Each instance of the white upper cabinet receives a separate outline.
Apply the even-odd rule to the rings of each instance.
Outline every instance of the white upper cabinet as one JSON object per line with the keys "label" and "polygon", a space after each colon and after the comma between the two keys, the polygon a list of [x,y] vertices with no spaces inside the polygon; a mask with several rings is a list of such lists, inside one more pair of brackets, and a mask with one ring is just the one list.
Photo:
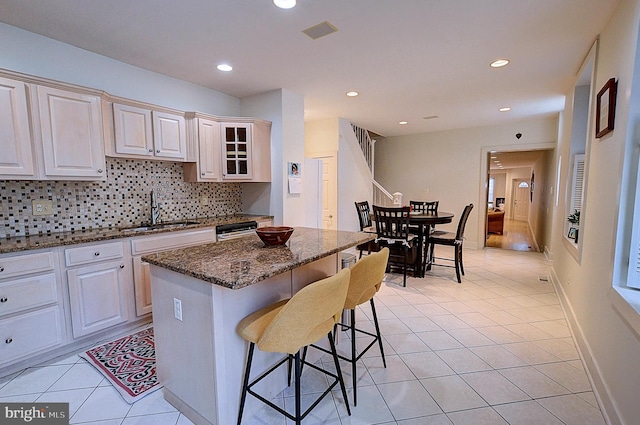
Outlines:
{"label": "white upper cabinet", "polygon": [[34,180],[105,180],[105,163],[100,92],[80,88],[52,83],[28,78],[11,78],[0,76],[0,140],[2,148],[0,152],[0,178],[5,179]]}
{"label": "white upper cabinet", "polygon": [[122,154],[145,155],[153,155],[153,137],[152,128],[151,111],[147,109],[115,103],[113,105],[114,118],[115,146],[116,152]]}
{"label": "white upper cabinet", "polygon": [[187,113],[189,140],[193,150],[197,151],[198,155],[194,163],[184,163],[184,181],[195,182],[271,182],[271,157],[270,153],[271,135],[271,122],[252,118],[220,118],[197,113]]}
{"label": "white upper cabinet", "polygon": [[249,123],[221,122],[222,158],[223,180],[251,180],[252,176],[252,168],[251,164],[252,156],[252,131],[253,125]]}
{"label": "white upper cabinet", "polygon": [[186,155],[186,136],[185,119],[183,115],[172,114],[163,112],[152,111],[153,123],[155,155],[160,157],[167,158],[185,159]]}
{"label": "white upper cabinet", "polygon": [[111,156],[147,159],[169,159],[179,161],[186,161],[186,125],[183,113],[157,110],[150,105],[140,104],[132,101],[125,103],[113,103],[113,121],[105,123],[113,128],[113,142],[107,142],[107,155]]}
{"label": "white upper cabinet", "polygon": [[0,77],[0,123],[0,162],[0,175],[10,178],[14,177],[18,178],[31,177],[35,178],[35,171],[34,154],[29,123],[29,115],[27,99],[27,88],[24,82],[9,79]]}
{"label": "white upper cabinet", "polygon": [[98,96],[62,90],[44,86],[36,86],[37,98],[39,108],[41,137],[44,157],[44,173],[50,179],[61,177],[73,177],[79,180],[86,179],[104,179],[105,173],[105,162],[102,123],[101,101]]}
{"label": "white upper cabinet", "polygon": [[198,155],[198,161],[191,163],[185,163],[183,167],[185,181],[194,182],[217,182],[221,181],[221,163],[220,140],[220,123],[212,119],[200,117],[192,120],[188,120],[190,124],[190,133],[189,138],[193,139],[192,144]]}

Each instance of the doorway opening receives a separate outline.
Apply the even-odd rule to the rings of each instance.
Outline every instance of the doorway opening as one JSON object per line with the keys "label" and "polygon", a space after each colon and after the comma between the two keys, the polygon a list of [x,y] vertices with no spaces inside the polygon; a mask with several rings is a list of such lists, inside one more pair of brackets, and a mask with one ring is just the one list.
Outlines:
{"label": "doorway opening", "polygon": [[538,237],[542,237],[546,223],[546,216],[543,205],[547,197],[545,193],[545,178],[554,158],[552,149],[531,149],[533,150],[493,151],[487,153],[487,204],[485,234],[485,247],[524,251],[539,251]]}

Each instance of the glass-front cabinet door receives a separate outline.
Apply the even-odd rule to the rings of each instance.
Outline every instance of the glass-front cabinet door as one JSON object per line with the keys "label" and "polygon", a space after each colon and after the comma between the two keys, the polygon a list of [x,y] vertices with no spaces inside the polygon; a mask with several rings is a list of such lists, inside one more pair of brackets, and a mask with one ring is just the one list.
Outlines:
{"label": "glass-front cabinet door", "polygon": [[251,157],[252,135],[252,123],[222,123],[221,129],[222,133],[223,148],[223,179],[252,179]]}

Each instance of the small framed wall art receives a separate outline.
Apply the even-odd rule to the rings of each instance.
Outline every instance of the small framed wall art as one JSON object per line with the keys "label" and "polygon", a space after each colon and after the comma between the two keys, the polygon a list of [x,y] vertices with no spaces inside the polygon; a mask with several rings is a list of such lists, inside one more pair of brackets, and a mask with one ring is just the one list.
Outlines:
{"label": "small framed wall art", "polygon": [[574,240],[575,243],[579,242],[578,241],[578,236],[579,228],[574,227],[570,227],[567,237],[570,239]]}
{"label": "small framed wall art", "polygon": [[617,84],[615,78],[610,78],[598,93],[597,95],[596,110],[596,138],[600,138],[614,130],[616,104]]}

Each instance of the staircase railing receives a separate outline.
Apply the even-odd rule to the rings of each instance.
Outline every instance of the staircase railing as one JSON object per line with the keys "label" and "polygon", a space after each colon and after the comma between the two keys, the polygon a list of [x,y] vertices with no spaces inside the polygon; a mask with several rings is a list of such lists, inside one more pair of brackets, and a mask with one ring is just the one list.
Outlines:
{"label": "staircase railing", "polygon": [[359,127],[351,123],[352,128],[357,139],[366,162],[371,172],[373,188],[373,205],[376,205],[388,207],[394,206],[394,196],[375,180],[374,175],[374,159],[375,149],[374,151],[375,140],[371,139],[370,135],[368,130]]}
{"label": "staircase railing", "polygon": [[375,140],[372,140],[370,136],[368,131],[357,126],[351,123],[351,125],[358,141],[363,154],[368,166],[371,171],[373,176],[374,166],[374,146]]}
{"label": "staircase railing", "polygon": [[382,186],[374,179],[372,179],[373,189],[373,205],[376,205],[386,207],[394,207],[394,198],[392,194],[391,194]]}

